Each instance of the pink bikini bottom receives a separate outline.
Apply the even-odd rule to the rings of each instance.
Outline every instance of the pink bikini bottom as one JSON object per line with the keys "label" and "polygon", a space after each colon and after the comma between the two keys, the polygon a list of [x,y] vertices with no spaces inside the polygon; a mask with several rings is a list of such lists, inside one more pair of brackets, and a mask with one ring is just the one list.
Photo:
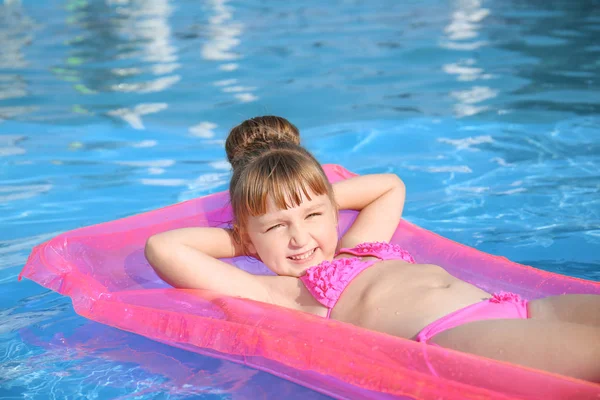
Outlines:
{"label": "pink bikini bottom", "polygon": [[[500,292],[492,295],[492,298],[479,302],[458,310],[443,317],[426,326],[417,336],[416,341],[427,343],[436,335],[442,332],[466,323],[476,321],[494,319],[528,319],[528,313],[527,307],[528,301],[523,299],[517,294],[506,292]],[[433,342],[429,344],[435,345]]]}

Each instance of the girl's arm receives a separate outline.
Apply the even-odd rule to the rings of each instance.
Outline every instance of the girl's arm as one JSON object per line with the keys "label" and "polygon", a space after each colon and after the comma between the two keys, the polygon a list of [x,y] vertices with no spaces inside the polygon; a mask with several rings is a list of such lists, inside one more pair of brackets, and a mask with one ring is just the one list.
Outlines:
{"label": "girl's arm", "polygon": [[264,302],[272,302],[269,286],[266,279],[271,277],[256,276],[237,268],[218,259],[238,256],[242,253],[240,248],[235,242],[230,231],[222,228],[198,228],[177,229],[151,236],[147,241],[145,249],[145,256],[158,275],[166,282],[177,288],[205,289],[218,292],[226,295],[242,297]]}
{"label": "girl's arm", "polygon": [[405,200],[405,186],[401,179],[394,174],[375,174],[371,175],[359,176],[333,184],[335,199],[341,209],[352,209],[360,211],[355,221],[342,238],[341,247],[350,249],[360,243],[382,241],[386,242],[390,240],[400,221]]}

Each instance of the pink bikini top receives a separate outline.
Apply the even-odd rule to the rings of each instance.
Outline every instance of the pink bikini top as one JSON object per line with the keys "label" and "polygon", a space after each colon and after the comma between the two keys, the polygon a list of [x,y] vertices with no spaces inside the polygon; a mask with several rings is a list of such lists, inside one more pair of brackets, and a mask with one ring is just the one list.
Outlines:
{"label": "pink bikini top", "polygon": [[331,261],[324,261],[317,265],[307,269],[305,274],[300,279],[315,299],[328,308],[327,315],[328,319],[332,309],[339,299],[343,291],[356,276],[361,272],[379,261],[375,260],[363,261],[360,257],[372,256],[384,260],[402,260],[409,263],[415,263],[415,261],[409,253],[398,245],[381,242],[374,242],[372,243],[362,243],[351,249],[341,249],[339,253],[348,253],[359,257],[338,258]]}

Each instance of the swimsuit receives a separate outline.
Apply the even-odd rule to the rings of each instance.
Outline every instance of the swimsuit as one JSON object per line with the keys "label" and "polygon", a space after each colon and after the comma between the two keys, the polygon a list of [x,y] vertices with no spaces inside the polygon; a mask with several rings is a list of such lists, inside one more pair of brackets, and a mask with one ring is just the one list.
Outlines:
{"label": "swimsuit", "polygon": [[353,248],[349,249],[345,248],[340,250],[340,253],[348,253],[359,257],[340,258],[329,261],[324,261],[317,265],[309,268],[306,272],[300,279],[316,300],[328,309],[326,318],[329,318],[332,309],[339,299],[343,291],[349,284],[359,273],[378,262],[380,260],[375,260],[363,261],[360,257],[372,256],[384,260],[391,260],[393,259],[402,260],[409,263],[416,263],[411,255],[399,246],[394,244],[376,242],[374,243],[362,243]]}
{"label": "swimsuit", "polygon": [[[344,290],[358,274],[381,260],[400,260],[414,264],[415,260],[407,251],[395,244],[375,242],[376,243],[362,243],[351,249],[343,248],[340,252],[354,255],[356,257],[340,258],[329,261],[324,261],[317,265],[309,268],[300,279],[315,299],[327,308],[326,318],[330,317],[331,312]],[[494,294],[490,298],[458,310],[435,321],[421,330],[416,337],[416,341],[427,343],[433,337],[441,332],[472,321],[492,319],[528,319],[527,300],[521,299],[519,295],[513,293],[501,292]],[[373,256],[380,260],[374,260],[364,261],[359,257]]]}
{"label": "swimsuit", "polygon": [[529,317],[527,307],[528,301],[521,298],[518,294],[507,292],[499,292],[492,295],[492,298],[484,300],[453,312],[433,322],[420,331],[415,341],[426,343],[437,334],[463,324],[474,321],[493,319],[526,319]]}

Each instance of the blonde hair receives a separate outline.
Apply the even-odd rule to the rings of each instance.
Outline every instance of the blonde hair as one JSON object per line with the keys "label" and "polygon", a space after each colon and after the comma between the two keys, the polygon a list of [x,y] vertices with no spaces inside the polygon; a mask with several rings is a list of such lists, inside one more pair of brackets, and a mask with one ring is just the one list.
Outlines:
{"label": "blonde hair", "polygon": [[271,196],[273,203],[280,209],[286,209],[298,206],[302,201],[302,194],[310,200],[310,194],[319,195],[327,195],[336,208],[332,187],[319,163],[300,143],[300,137],[298,129],[284,118],[273,116],[263,116],[246,120],[231,130],[225,144],[227,157],[233,169],[229,190],[234,219],[234,237],[246,252],[246,225],[249,216],[259,216],[265,214],[267,209],[267,196]]}

